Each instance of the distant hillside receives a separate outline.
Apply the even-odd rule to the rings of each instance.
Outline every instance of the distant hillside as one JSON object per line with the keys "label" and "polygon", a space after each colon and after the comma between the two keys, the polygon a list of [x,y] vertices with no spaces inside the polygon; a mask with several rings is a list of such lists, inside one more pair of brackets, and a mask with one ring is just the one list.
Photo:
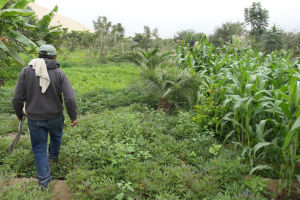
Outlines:
{"label": "distant hillside", "polygon": [[[94,32],[94,30],[73,20],[66,17],[57,13],[55,13],[55,17],[52,20],[50,24],[52,26],[59,25],[61,24],[63,28],[68,28],[69,33],[70,32],[73,30],[80,31],[89,30],[90,32]],[[35,12],[39,19],[43,18],[42,17],[50,12],[51,11],[39,5],[34,3],[31,3],[27,5],[30,6]]]}

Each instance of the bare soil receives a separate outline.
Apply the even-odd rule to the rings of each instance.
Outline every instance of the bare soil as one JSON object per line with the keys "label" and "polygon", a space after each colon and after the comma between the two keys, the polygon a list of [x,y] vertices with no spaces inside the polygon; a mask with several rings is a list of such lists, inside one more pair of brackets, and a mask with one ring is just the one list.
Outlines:
{"label": "bare soil", "polygon": [[[67,200],[71,199],[71,192],[69,188],[70,187],[65,184],[65,180],[54,180],[50,182],[49,187],[50,192],[54,195],[54,198],[52,199],[59,200]],[[6,186],[11,186],[18,183],[19,184],[20,184],[31,181],[37,182],[35,183],[38,184],[38,179],[32,178],[24,178],[18,179],[18,178],[7,182]]]}
{"label": "bare soil", "polygon": [[[279,180],[281,179],[270,179],[268,186],[268,192],[269,192],[276,195],[277,196],[273,199],[275,200],[279,200],[288,199],[283,196],[278,196]],[[300,198],[299,194],[298,194],[296,189],[294,189],[296,188],[292,189],[291,196],[290,195],[289,199],[296,200],[300,200]],[[292,186],[293,187],[299,187],[299,185],[298,181],[293,181]],[[282,193],[284,193],[283,191]]]}
{"label": "bare soil", "polygon": [[[65,184],[65,180],[52,180],[49,185],[49,189],[50,191],[54,196],[54,198],[52,199],[59,200],[66,200],[71,199],[71,192],[69,188],[70,187]],[[34,178],[17,178],[6,182],[6,186],[11,186],[15,184],[20,184],[31,181],[37,182],[35,183],[38,184],[38,179]],[[3,137],[7,137],[13,140],[17,134],[17,133],[12,132],[14,133],[10,133],[3,135]],[[23,137],[25,136],[20,136]]]}
{"label": "bare soil", "polygon": [[[13,133],[9,133],[2,136],[5,137],[7,137],[12,140],[14,139],[17,134],[18,133],[11,132]],[[22,137],[22,136],[21,135],[21,137]]]}
{"label": "bare soil", "polygon": [[[11,133],[9,133],[1,135],[2,137],[6,137],[10,139],[11,140],[12,140],[16,137],[17,133],[13,132]],[[27,135],[21,135],[20,139],[21,138],[30,137],[29,134],[25,134]]]}
{"label": "bare soil", "polygon": [[[269,196],[268,194],[268,199],[279,200],[300,200],[300,196],[295,188],[296,187],[300,188],[299,186],[300,186],[297,180],[295,182],[294,180],[291,187],[295,189],[292,189],[291,196],[289,198],[282,196],[278,196],[278,192],[279,184],[280,179],[269,179],[267,180],[268,184],[267,190],[270,194]],[[248,175],[244,175],[244,178],[247,179],[250,177]],[[282,193],[284,193],[283,191]]]}

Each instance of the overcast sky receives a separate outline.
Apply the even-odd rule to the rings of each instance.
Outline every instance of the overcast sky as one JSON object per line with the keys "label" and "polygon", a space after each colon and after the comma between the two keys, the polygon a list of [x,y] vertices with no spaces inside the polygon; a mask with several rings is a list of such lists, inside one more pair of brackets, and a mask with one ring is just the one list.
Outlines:
{"label": "overcast sky", "polygon": [[[58,13],[89,27],[93,29],[93,20],[96,20],[98,16],[106,16],[113,24],[117,23],[121,23],[125,29],[125,36],[134,36],[134,33],[142,33],[144,24],[149,26],[151,30],[157,27],[159,31],[159,36],[163,38],[172,38],[177,31],[189,29],[193,29],[197,32],[203,32],[207,34],[213,33],[214,28],[227,21],[244,21],[244,8],[251,6],[253,0],[163,0],[82,0],[53,0],[49,1],[43,0],[35,0],[35,3],[40,5],[50,10],[57,4],[59,8]],[[290,31],[296,29],[300,29],[300,0],[261,0],[262,7],[269,10],[269,27],[275,23],[286,31]]]}

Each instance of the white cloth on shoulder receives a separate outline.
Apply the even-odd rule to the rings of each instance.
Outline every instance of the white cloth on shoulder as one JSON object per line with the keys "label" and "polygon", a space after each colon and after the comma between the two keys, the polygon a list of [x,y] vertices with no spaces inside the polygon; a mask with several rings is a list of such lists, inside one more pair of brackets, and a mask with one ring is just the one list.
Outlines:
{"label": "white cloth on shoulder", "polygon": [[51,81],[50,80],[46,65],[45,60],[41,58],[37,58],[30,61],[28,65],[31,65],[32,67],[35,71],[35,75],[40,77],[40,84],[39,84],[42,88],[42,93],[45,93]]}

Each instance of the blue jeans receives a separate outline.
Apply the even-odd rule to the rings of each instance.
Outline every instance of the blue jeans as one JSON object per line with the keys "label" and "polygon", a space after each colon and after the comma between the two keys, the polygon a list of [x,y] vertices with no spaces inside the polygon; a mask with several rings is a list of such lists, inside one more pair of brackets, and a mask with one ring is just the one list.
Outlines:
{"label": "blue jeans", "polygon": [[[55,119],[51,120],[36,121],[28,119],[28,125],[30,132],[31,144],[37,170],[38,183],[43,186],[47,186],[51,180],[50,172],[50,168],[48,159],[51,160],[55,160],[59,155],[61,145],[62,135],[65,117],[63,115]],[[48,131],[50,135],[50,141],[48,155],[47,157],[47,151]]]}

